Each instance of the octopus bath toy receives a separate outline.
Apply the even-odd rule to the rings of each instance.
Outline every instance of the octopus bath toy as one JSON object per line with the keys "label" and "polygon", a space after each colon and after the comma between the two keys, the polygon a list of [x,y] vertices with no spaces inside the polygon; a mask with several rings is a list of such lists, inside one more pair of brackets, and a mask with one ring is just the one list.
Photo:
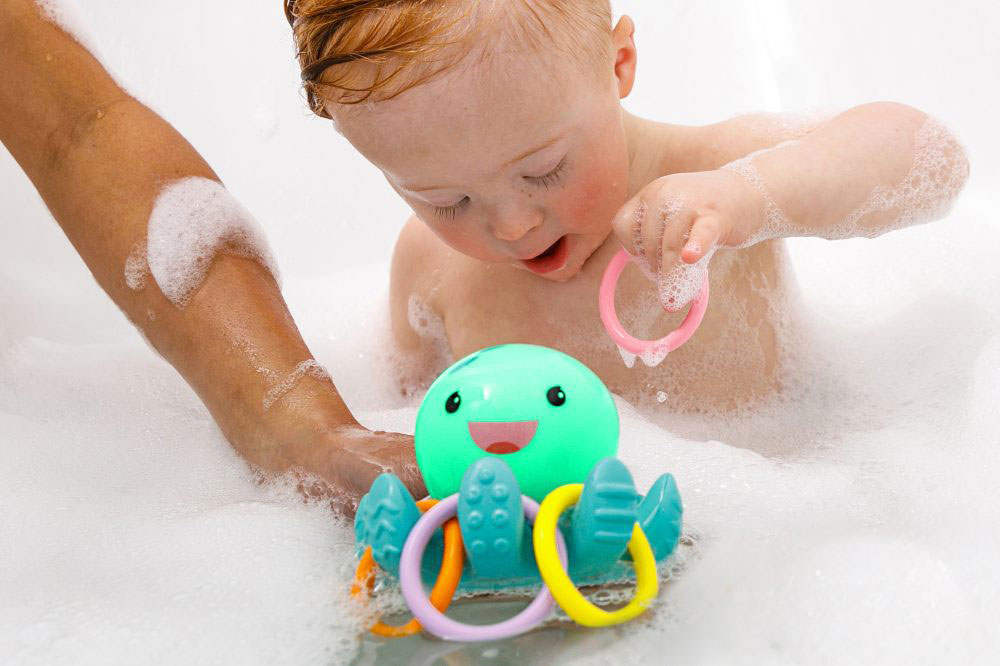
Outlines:
{"label": "octopus bath toy", "polygon": [[[520,634],[548,618],[555,602],[580,625],[601,626],[627,621],[641,613],[658,593],[657,563],[673,553],[681,531],[682,503],[672,475],[660,475],[644,497],[640,496],[626,467],[616,457],[619,431],[618,414],[610,393],[593,371],[566,354],[540,346],[511,344],[482,349],[455,363],[432,384],[418,413],[415,438],[416,458],[431,497],[417,503],[397,477],[381,474],[359,504],[355,523],[356,539],[362,558],[354,594],[372,584],[374,565],[396,578],[415,619],[401,628],[377,624],[372,630],[385,635],[403,635],[423,628],[440,637],[453,640],[491,640]],[[495,625],[465,625],[442,614],[457,590],[482,593],[540,588],[533,602],[517,616]],[[586,600],[576,586],[636,580],[636,595],[627,606],[609,613]],[[429,598],[424,591],[424,583],[434,584]]]}

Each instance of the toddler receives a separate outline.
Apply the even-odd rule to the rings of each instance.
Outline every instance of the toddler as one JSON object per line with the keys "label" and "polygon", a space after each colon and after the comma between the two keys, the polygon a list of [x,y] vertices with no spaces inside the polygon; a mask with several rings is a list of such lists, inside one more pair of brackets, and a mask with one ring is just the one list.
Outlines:
{"label": "toddler", "polygon": [[[685,126],[636,117],[620,106],[634,84],[637,60],[633,20],[624,16],[613,26],[609,0],[285,0],[312,111],[328,119],[373,164],[414,211],[399,235],[393,259],[390,292],[393,335],[421,373],[407,382],[426,382],[448,361],[489,345],[516,342],[546,345],[571,354],[592,368],[614,392],[634,402],[652,396],[672,410],[734,410],[779,390],[794,328],[794,276],[785,268],[783,236],[817,236],[829,239],[868,236],[942,216],[963,186],[969,168],[960,144],[938,123],[912,107],[890,102],[869,103],[826,118],[751,115],[703,126]],[[677,327],[706,273],[712,290],[708,310],[698,334],[660,365],[628,367],[603,329],[597,310],[598,283],[610,259],[622,245],[637,258],[642,270],[625,271],[617,291],[618,310],[633,335],[654,339]]]}

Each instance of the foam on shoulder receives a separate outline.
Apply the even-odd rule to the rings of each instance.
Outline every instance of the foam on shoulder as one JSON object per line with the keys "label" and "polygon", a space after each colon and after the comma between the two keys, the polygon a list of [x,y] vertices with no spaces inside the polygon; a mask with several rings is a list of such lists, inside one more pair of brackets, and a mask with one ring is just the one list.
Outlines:
{"label": "foam on shoulder", "polygon": [[147,260],[150,271],[163,294],[177,307],[183,308],[205,278],[216,254],[224,252],[256,260],[279,279],[277,267],[262,229],[249,212],[219,182],[199,177],[189,177],[171,183],[164,187],[156,201],[148,222]]}

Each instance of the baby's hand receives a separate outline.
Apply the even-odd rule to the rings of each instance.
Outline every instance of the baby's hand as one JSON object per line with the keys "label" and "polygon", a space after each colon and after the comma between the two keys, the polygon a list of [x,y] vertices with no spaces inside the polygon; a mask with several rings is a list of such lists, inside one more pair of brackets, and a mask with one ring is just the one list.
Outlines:
{"label": "baby's hand", "polygon": [[[700,279],[691,279],[692,265],[703,259],[707,261],[718,247],[739,247],[745,245],[762,225],[763,206],[758,193],[739,175],[726,169],[704,172],[672,174],[652,181],[622,207],[613,222],[614,232],[626,250],[639,259],[649,276],[658,282],[664,307],[670,310],[679,309],[694,297],[704,278],[704,270],[700,271]],[[689,283],[684,288],[679,287],[680,282]]]}

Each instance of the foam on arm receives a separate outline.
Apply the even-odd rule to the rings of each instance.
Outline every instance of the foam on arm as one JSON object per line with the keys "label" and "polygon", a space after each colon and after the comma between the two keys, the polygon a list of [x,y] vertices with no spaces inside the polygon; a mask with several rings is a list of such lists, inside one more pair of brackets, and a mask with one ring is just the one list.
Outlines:
{"label": "foam on arm", "polygon": [[[324,377],[296,327],[276,283],[270,252],[251,216],[220,186],[218,177],[194,148],[166,121],[124,91],[87,49],[42,11],[33,0],[1,0],[0,13],[0,139],[31,180],[50,211],[99,284],[143,334],[146,340],[180,373],[204,403],[234,448],[252,463],[271,471],[304,466],[347,488],[374,466],[353,453],[344,453],[335,429],[362,431],[330,380]],[[367,457],[379,463],[390,456],[405,457],[405,442],[392,441]]]}
{"label": "foam on arm", "polygon": [[874,237],[894,229],[939,219],[947,213],[968,179],[969,165],[964,149],[952,133],[937,120],[911,108],[892,103],[877,103],[851,109],[802,139],[787,141],[773,147],[753,153],[721,167],[739,174],[760,196],[764,210],[764,225],[745,245],[771,238],[793,236],[816,236],[829,239]]}
{"label": "foam on arm", "polygon": [[[193,293],[204,280],[216,254],[221,251],[256,260],[278,280],[278,270],[262,229],[249,212],[218,182],[206,178],[188,177],[168,184],[159,193],[149,219],[146,249],[148,266],[161,291],[176,307],[184,307]],[[127,281],[136,270],[131,253],[125,267]]]}

